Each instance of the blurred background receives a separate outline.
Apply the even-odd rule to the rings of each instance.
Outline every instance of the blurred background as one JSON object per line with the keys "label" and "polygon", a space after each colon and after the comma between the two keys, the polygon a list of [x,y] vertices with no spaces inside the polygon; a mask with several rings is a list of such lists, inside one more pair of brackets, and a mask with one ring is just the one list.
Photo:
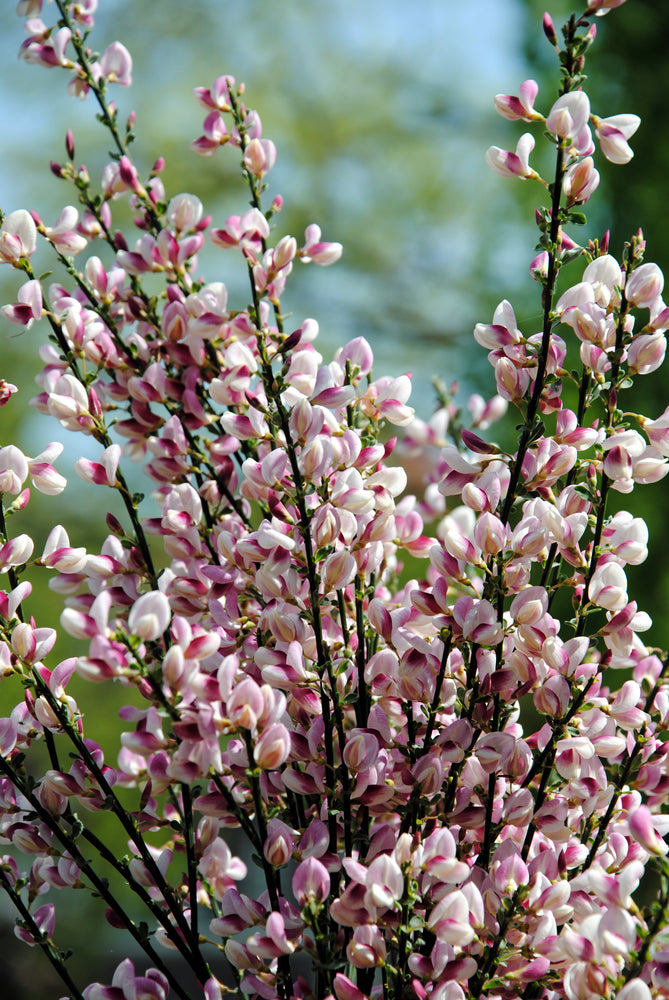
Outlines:
{"label": "blurred background", "polygon": [[[431,377],[460,382],[460,400],[475,390],[487,397],[495,391],[492,369],[470,335],[476,322],[489,322],[497,301],[510,298],[523,333],[538,332],[541,299],[527,269],[538,234],[532,216],[543,195],[538,185],[499,178],[484,165],[484,152],[491,143],[512,149],[525,125],[503,121],[492,109],[494,93],[516,93],[521,81],[533,75],[541,84],[537,106],[546,113],[556,96],[556,56],[540,30],[546,0],[364,0],[144,0],[101,0],[91,44],[99,52],[117,38],[134,56],[133,88],[109,88],[124,118],[134,108],[137,115],[134,161],[145,175],[159,154],[166,158],[164,181],[170,195],[185,191],[199,195],[218,226],[229,213],[244,211],[246,197],[231,152],[203,160],[189,151],[189,143],[200,134],[203,115],[191,92],[225,72],[247,83],[247,106],[259,108],[266,135],[279,147],[268,195],[283,194],[286,206],[277,219],[277,232],[301,236],[306,224],[318,222],[325,238],[344,243],[344,256],[336,268],[295,268],[283,305],[299,321],[313,315],[321,325],[320,350],[325,356],[354,336],[364,335],[374,348],[377,374],[413,373],[415,408],[426,419],[436,404]],[[611,252],[620,257],[623,244],[641,225],[648,243],[647,259],[669,266],[669,234],[664,212],[669,140],[667,121],[669,4],[634,0],[596,22],[600,36],[589,55],[589,96],[597,114],[638,113],[643,124],[631,141],[636,157],[624,168],[597,159],[603,182],[587,211],[587,233],[572,233],[581,242],[611,229]],[[49,172],[49,160],[63,161],[65,129],[74,129],[77,163],[84,162],[95,179],[108,159],[106,139],[95,119],[92,100],[81,102],[66,96],[67,73],[28,65],[17,59],[23,21],[5,10],[0,35],[0,205],[5,214],[19,207],[34,209],[51,225],[74,192]],[[0,411],[0,445],[14,442],[34,456],[53,438],[66,444],[59,467],[80,491],[44,501],[36,495],[26,512],[38,551],[52,524],[72,525],[72,505],[78,505],[71,544],[99,545],[106,532],[100,513],[100,494],[81,485],[70,469],[88,443],[26,409],[46,333],[37,326],[26,332],[0,321],[1,376],[20,385],[23,394]],[[668,480],[619,501],[652,523],[651,560],[630,574],[630,592],[655,620],[654,643],[669,646],[666,496]],[[81,893],[68,917],[59,917],[59,940],[68,941],[67,919],[91,927],[70,963],[82,983],[109,975],[122,955],[94,907]],[[0,977],[17,998],[56,998],[64,993],[38,954],[14,943],[9,913],[0,927]],[[228,285],[233,303],[246,304],[246,279],[230,257],[212,248],[201,253],[199,272]],[[657,417],[669,402],[662,372],[639,380],[625,408]],[[116,702],[100,702],[96,689],[86,709],[99,726],[116,728]],[[43,584],[35,583],[42,624],[57,624],[57,608]],[[1,302],[14,301],[19,278],[6,268],[0,269]],[[558,28],[572,10],[571,3],[555,0],[549,8]],[[60,656],[82,651],[66,641]],[[55,16],[53,6],[45,4],[45,21]]]}

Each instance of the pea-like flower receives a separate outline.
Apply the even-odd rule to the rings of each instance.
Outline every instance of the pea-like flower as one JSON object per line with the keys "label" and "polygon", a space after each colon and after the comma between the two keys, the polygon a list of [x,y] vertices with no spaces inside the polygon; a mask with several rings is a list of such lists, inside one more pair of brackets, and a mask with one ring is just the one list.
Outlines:
{"label": "pea-like flower", "polygon": [[490,146],[485,155],[486,162],[494,171],[502,176],[516,176],[527,179],[539,176],[529,164],[529,157],[535,146],[535,141],[531,133],[524,133],[518,141],[515,152],[504,150],[496,146]]}
{"label": "pea-like flower", "polygon": [[593,116],[593,121],[597,138],[604,156],[611,162],[617,164],[624,164],[629,162],[634,154],[627,141],[637,130],[640,124],[640,118],[632,114],[622,114],[603,119]]}
{"label": "pea-like flower", "polygon": [[30,257],[36,248],[37,229],[34,221],[30,213],[24,209],[20,209],[7,215],[0,227],[0,261],[11,263],[16,263],[23,257]]}

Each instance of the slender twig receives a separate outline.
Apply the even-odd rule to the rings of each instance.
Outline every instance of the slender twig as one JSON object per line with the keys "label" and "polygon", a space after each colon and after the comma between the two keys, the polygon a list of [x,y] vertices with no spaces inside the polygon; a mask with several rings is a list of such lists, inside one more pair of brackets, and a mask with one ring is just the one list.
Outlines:
{"label": "slender twig", "polygon": [[39,946],[54,969],[71,994],[73,1000],[84,1000],[83,995],[67,970],[64,958],[53,942],[39,927],[20,895],[15,889],[4,870],[0,866],[0,883],[20,915],[24,927],[31,935],[35,943]]}

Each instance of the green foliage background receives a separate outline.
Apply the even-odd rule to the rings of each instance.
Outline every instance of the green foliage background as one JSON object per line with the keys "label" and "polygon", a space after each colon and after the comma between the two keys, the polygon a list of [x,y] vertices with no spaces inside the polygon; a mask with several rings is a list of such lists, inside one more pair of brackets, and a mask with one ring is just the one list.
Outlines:
{"label": "green foliage background", "polygon": [[[309,222],[319,222],[326,237],[344,243],[345,257],[335,269],[297,269],[287,300],[297,322],[311,314],[322,324],[324,355],[353,336],[366,335],[375,350],[378,373],[414,372],[415,404],[424,417],[432,408],[431,375],[461,380],[463,392],[493,393],[494,380],[483,351],[475,347],[470,333],[476,321],[487,321],[502,296],[512,300],[523,332],[534,333],[539,323],[539,294],[527,271],[535,239],[533,211],[539,187],[504,180],[487,171],[482,156],[490,143],[513,148],[522,129],[497,117],[491,108],[494,92],[515,92],[521,80],[534,75],[541,84],[538,106],[546,111],[554,98],[555,60],[539,29],[545,0],[422,0],[410,5],[400,0],[228,0],[101,0],[93,43],[101,49],[117,37],[131,48],[135,62],[133,90],[114,94],[123,113],[137,109],[136,163],[145,173],[159,154],[166,157],[165,183],[169,192],[193,191],[220,225],[228,213],[243,211],[245,197],[232,154],[204,161],[189,152],[188,143],[199,134],[202,116],[190,93],[224,71],[246,81],[248,104],[260,109],[265,135],[276,141],[280,157],[269,183],[287,201],[277,227],[298,236]],[[665,165],[669,159],[666,113],[669,67],[663,50],[669,27],[669,5],[652,0],[633,0],[597,23],[601,34],[589,60],[592,108],[603,116],[631,110],[644,119],[632,143],[637,155],[628,167],[601,166],[602,185],[588,211],[590,236],[610,227],[614,254],[640,225],[648,240],[648,259],[669,264],[669,238],[664,217]],[[0,205],[6,213],[18,207],[35,208],[51,223],[72,192],[48,172],[48,161],[62,159],[65,128],[74,127],[78,158],[97,176],[108,158],[89,104],[67,98],[65,74],[15,62],[21,22],[7,9],[0,14],[0,132]],[[25,411],[44,333],[38,326],[23,334],[3,323],[0,329],[1,376],[22,386],[22,396],[0,411],[0,444],[15,442],[33,455],[50,439],[64,441],[73,491],[48,501],[34,494],[26,514],[39,551],[52,524],[66,524],[73,543],[97,547],[105,536],[100,491],[80,485],[70,468],[88,443]],[[631,574],[630,591],[655,620],[654,643],[669,646],[666,500],[667,481],[620,500],[651,522],[651,560]],[[103,978],[122,956],[86,896],[80,893],[58,922],[62,943],[77,935],[72,971],[83,980]],[[60,996],[62,991],[37,954],[12,943],[10,924],[3,930],[0,975],[12,995],[29,1000]],[[95,738],[102,742],[118,727],[117,710],[124,698],[78,687]],[[201,270],[211,280],[223,280],[246,303],[245,276],[230,256],[211,249],[201,255]],[[656,417],[669,402],[662,374],[639,380],[636,409]],[[39,578],[34,606],[42,624],[57,624],[58,605]],[[19,282],[6,268],[0,271],[1,301],[12,301]],[[550,6],[557,25],[570,13],[572,5],[559,0]],[[60,656],[81,651],[65,637]],[[11,707],[0,687],[2,712]]]}

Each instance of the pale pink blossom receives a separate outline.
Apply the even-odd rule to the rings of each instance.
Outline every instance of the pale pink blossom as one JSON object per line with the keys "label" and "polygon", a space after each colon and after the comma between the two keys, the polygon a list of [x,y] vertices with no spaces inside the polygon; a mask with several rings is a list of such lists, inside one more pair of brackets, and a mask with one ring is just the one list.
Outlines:
{"label": "pale pink blossom", "polygon": [[627,278],[625,285],[625,296],[630,304],[637,307],[650,307],[662,294],[664,286],[664,275],[656,263],[645,263],[636,268]]}
{"label": "pale pink blossom", "polygon": [[87,553],[85,548],[81,547],[74,548],[70,546],[69,536],[66,531],[61,525],[57,525],[51,531],[46,540],[40,560],[42,564],[64,573],[76,574],[83,570],[87,561]]}
{"label": "pale pink blossom", "polygon": [[660,417],[654,420],[643,417],[641,421],[641,426],[647,435],[650,442],[663,456],[669,457],[669,405]]}
{"label": "pale pink blossom", "polygon": [[28,460],[21,450],[12,444],[0,448],[0,492],[18,496],[28,475],[29,468]]}
{"label": "pale pink blossom", "polygon": [[287,728],[281,723],[277,722],[272,724],[263,730],[255,745],[254,753],[257,764],[263,770],[273,770],[280,767],[287,760],[290,750],[290,734]]}
{"label": "pale pink blossom", "polygon": [[543,120],[543,116],[534,110],[534,104],[539,88],[535,80],[529,79],[521,84],[517,97],[503,94],[496,95],[494,101],[495,108],[501,116],[509,120],[520,120],[528,121]]}
{"label": "pale pink blossom", "polygon": [[610,611],[618,611],[627,604],[627,580],[623,567],[618,563],[611,561],[604,561],[600,559],[590,581],[588,592],[589,599],[595,604]]}
{"label": "pale pink blossom", "polygon": [[152,591],[141,596],[134,602],[128,617],[128,628],[131,633],[146,641],[155,641],[165,632],[170,622],[171,612],[168,598],[161,591]]}
{"label": "pale pink blossom", "polygon": [[634,156],[633,152],[627,141],[637,130],[640,124],[640,117],[630,114],[622,114],[603,119],[593,116],[595,132],[604,156],[611,162],[618,164],[625,164]]}
{"label": "pale pink blossom", "polygon": [[[646,805],[640,805],[631,812],[628,820],[630,832],[636,841],[653,856],[660,857],[665,856],[669,848],[663,839],[658,834],[654,824],[655,819]],[[666,824],[663,820],[659,820],[663,825],[666,832]]]}
{"label": "pale pink blossom", "polygon": [[628,348],[628,368],[631,374],[636,373],[643,375],[656,371],[663,364],[666,353],[666,337],[663,331],[651,334],[640,334],[634,337]]}
{"label": "pale pink blossom", "polygon": [[493,170],[502,176],[518,176],[524,178],[532,178],[538,176],[529,163],[529,157],[535,146],[534,137],[529,133],[524,133],[518,141],[515,152],[504,150],[496,146],[490,146],[485,155],[486,161]]}
{"label": "pale pink blossom", "polygon": [[[52,939],[55,929],[55,907],[54,903],[46,903],[34,910],[32,917],[37,929],[44,939],[48,940]],[[38,944],[30,930],[25,927],[17,925],[14,929],[15,935],[22,941],[32,947]]]}
{"label": "pale pink blossom", "polygon": [[254,138],[248,144],[244,152],[244,164],[249,173],[261,180],[272,168],[276,161],[276,148],[273,142],[267,139]]}
{"label": "pale pink blossom", "polygon": [[53,227],[43,226],[41,232],[58,251],[67,256],[75,256],[88,246],[87,238],[76,231],[78,224],[79,214],[77,209],[72,206],[66,206],[61,212]]}
{"label": "pale pink blossom", "polygon": [[590,0],[584,16],[588,16],[594,13],[598,17],[604,16],[611,10],[621,6],[627,1],[625,0]]}
{"label": "pale pink blossom", "polygon": [[97,462],[86,459],[79,459],[75,464],[75,470],[81,478],[88,482],[100,485],[114,486],[116,482],[116,476],[121,454],[121,447],[117,444],[112,444],[105,449]]}
{"label": "pale pink blossom", "polygon": [[99,983],[94,983],[88,986],[83,992],[84,1000],[139,1000],[144,997],[148,1000],[166,1000],[170,989],[168,980],[160,971],[152,968],[148,969],[143,976],[137,976],[132,961],[127,957],[117,967],[112,978],[112,986],[106,987]]}
{"label": "pale pink blossom", "polygon": [[325,266],[335,263],[341,257],[343,250],[342,244],[334,242],[325,242],[321,240],[321,231],[319,226],[311,223],[305,231],[305,242],[303,247],[298,250],[298,255],[303,262],[311,262]]}
{"label": "pale pink blossom", "polygon": [[559,97],[552,107],[546,119],[546,129],[564,139],[576,139],[587,125],[590,114],[590,104],[587,95],[582,91],[572,91]]}
{"label": "pale pink blossom", "polygon": [[311,902],[321,902],[326,899],[330,889],[330,876],[324,865],[315,857],[309,856],[298,864],[292,878],[292,887],[293,893],[298,902],[302,906]]}
{"label": "pale pink blossom", "polygon": [[352,965],[357,968],[372,968],[385,965],[386,949],[385,941],[378,927],[372,924],[366,924],[354,929],[353,935],[346,949],[347,956]]}
{"label": "pale pink blossom", "polygon": [[194,229],[199,226],[203,211],[202,203],[198,197],[189,193],[184,193],[172,197],[167,208],[167,217],[171,226],[179,232],[186,232]]}
{"label": "pale pink blossom", "polygon": [[600,176],[598,171],[594,168],[594,162],[591,157],[586,157],[569,166],[565,173],[563,181],[563,188],[569,204],[581,204],[588,200],[599,185]]}
{"label": "pale pink blossom", "polygon": [[[626,983],[616,995],[616,1000],[651,1000],[652,995],[648,984],[643,980],[639,978],[633,978]],[[609,6],[598,12],[598,16],[605,14],[608,10],[626,1],[624,0],[618,0],[618,4],[613,0],[608,0]]]}
{"label": "pale pink blossom", "polygon": [[23,257],[29,257],[36,249],[37,230],[33,219],[30,213],[22,208],[6,216],[0,228],[0,261],[11,263],[16,263]]}
{"label": "pale pink blossom", "polygon": [[66,478],[59,473],[51,463],[60,456],[63,450],[63,445],[59,442],[50,442],[43,451],[33,458],[28,458],[29,475],[32,483],[38,491],[46,495],[57,495],[63,492],[67,484]]}
{"label": "pale pink blossom", "polygon": [[0,546],[0,573],[5,573],[11,568],[20,566],[28,561],[32,555],[34,547],[33,539],[28,535],[24,533],[11,538],[4,544]]}
{"label": "pale pink blossom", "polygon": [[130,86],[132,81],[132,59],[129,52],[123,44],[117,41],[110,44],[100,58],[99,67],[101,73],[109,83],[117,83],[123,86]]}

